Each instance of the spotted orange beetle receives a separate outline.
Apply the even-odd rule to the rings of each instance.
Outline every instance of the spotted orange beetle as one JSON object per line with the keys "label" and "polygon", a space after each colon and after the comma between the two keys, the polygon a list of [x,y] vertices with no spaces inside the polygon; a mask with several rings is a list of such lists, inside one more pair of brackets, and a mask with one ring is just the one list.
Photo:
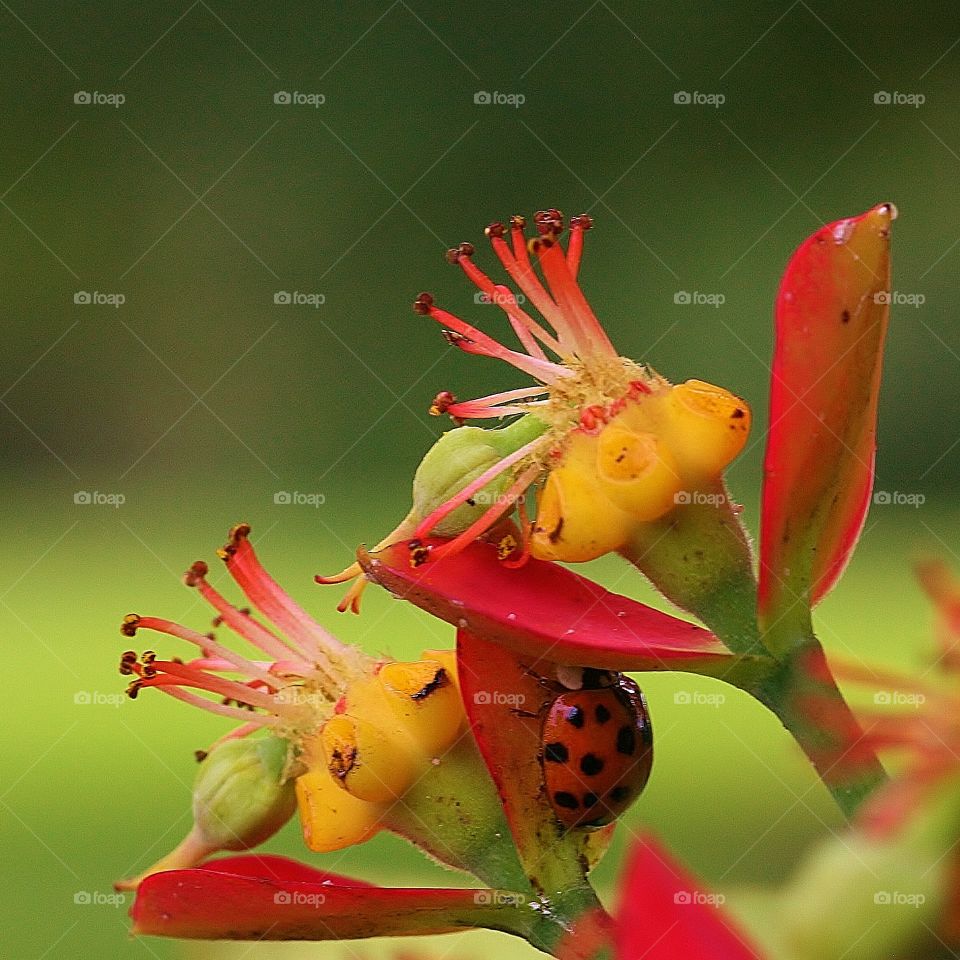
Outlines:
{"label": "spotted orange beetle", "polygon": [[591,668],[559,667],[555,696],[546,706],[542,718],[540,760],[547,797],[558,819],[567,827],[598,827],[612,822],[626,810],[643,790],[650,775],[653,759],[653,741],[651,721],[644,696],[635,682],[623,674]]}

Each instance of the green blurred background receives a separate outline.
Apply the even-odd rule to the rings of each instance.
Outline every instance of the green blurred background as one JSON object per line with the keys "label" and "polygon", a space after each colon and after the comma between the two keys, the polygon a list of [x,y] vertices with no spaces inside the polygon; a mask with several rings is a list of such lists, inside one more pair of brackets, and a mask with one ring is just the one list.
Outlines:
{"label": "green blurred background", "polygon": [[[910,665],[928,647],[929,617],[909,574],[916,546],[954,552],[958,463],[960,194],[960,13],[935,4],[789,2],[526,4],[231,4],[29,4],[0,2],[3,142],[0,152],[0,268],[4,290],[0,390],[4,529],[0,608],[4,748],[0,800],[3,955],[13,957],[380,956],[393,945],[204,949],[128,937],[124,907],[76,903],[151,862],[186,830],[193,751],[224,731],[224,723],[157,696],[117,704],[118,619],[130,610],[166,616],[204,630],[210,616],[178,580],[189,561],[212,557],[232,521],[249,520],[261,555],[278,578],[325,623],[370,650],[400,655],[452,640],[450,629],[371,589],[362,618],[337,617],[338,589],[314,586],[312,575],[342,567],[358,542],[376,540],[406,511],[410,474],[444,425],[425,414],[431,396],[444,387],[466,397],[520,384],[510,369],[457,354],[408,305],[419,290],[495,332],[505,325],[442,260],[445,247],[469,238],[492,270],[481,232],[487,221],[548,206],[595,215],[581,281],[618,348],[676,380],[695,376],[731,387],[754,405],[755,438],[730,475],[755,530],[773,299],[785,258],[818,224],[895,200],[895,304],[881,414],[878,490],[923,495],[923,506],[877,506],[847,578],[817,616],[828,649]],[[658,734],[658,768],[621,836],[650,825],[708,880],[725,887],[785,877],[806,845],[838,823],[827,796],[770,715],[732,690],[677,674],[645,679]],[[318,863],[386,883],[451,881],[398,840],[385,837]],[[431,956],[527,951],[493,935],[468,935],[423,946]],[[617,590],[651,599],[636,574],[611,560],[589,571]],[[322,507],[274,504],[277,491],[323,494]],[[675,304],[679,292],[723,295],[722,307]],[[522,106],[474,103],[477,91],[523,95]],[[325,95],[323,105],[273,103],[278,91]],[[277,291],[322,295],[323,305],[274,304]],[[294,823],[268,848],[304,855]],[[123,506],[74,503],[77,492],[123,495]],[[724,95],[721,107],[674,102],[680,92]],[[721,706],[675,702],[690,691],[727,694]],[[124,104],[75,103],[76,93],[125,96]],[[122,297],[122,305],[74,303],[77,293]],[[607,890],[615,879],[620,846],[598,872]]]}

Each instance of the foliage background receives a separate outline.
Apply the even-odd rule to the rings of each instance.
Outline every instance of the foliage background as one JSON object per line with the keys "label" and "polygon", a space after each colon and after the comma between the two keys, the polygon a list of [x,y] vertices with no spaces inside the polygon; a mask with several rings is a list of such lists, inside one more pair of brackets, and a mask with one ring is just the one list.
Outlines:
{"label": "foliage background", "polygon": [[[178,583],[188,562],[213,555],[231,523],[246,518],[269,568],[324,622],[370,649],[401,655],[451,640],[449,629],[371,590],[362,619],[336,616],[336,595],[312,584],[312,574],[342,567],[358,542],[376,540],[406,509],[410,474],[443,425],[425,414],[430,397],[441,387],[469,396],[518,383],[509,370],[460,356],[408,308],[414,294],[429,288],[443,305],[500,331],[504,325],[441,260],[445,246],[470,238],[492,269],[481,231],[490,220],[551,205],[596,216],[581,279],[618,348],[675,379],[698,377],[731,387],[755,408],[755,439],[730,476],[755,530],[774,292],[788,254],[817,225],[892,199],[902,212],[895,229],[895,304],[881,414],[878,490],[923,496],[922,506],[878,505],[848,576],[817,618],[829,650],[910,665],[928,645],[929,617],[909,577],[910,552],[919,544],[953,555],[956,523],[960,333],[955,322],[960,241],[960,15],[938,4],[788,2],[527,4],[359,3],[25,4],[0,2],[3,143],[0,147],[0,276],[4,293],[0,393],[4,530],[0,591],[4,741],[0,786],[0,921],[8,957],[179,957],[183,945],[128,938],[123,907],[76,904],[77,893],[109,893],[111,880],[145,866],[186,830],[192,751],[216,737],[221,723],[154,696],[116,706],[119,617],[130,610],[166,615],[203,629],[209,616]],[[659,736],[656,773],[620,837],[649,824],[704,876],[722,887],[785,877],[805,846],[838,824],[828,799],[786,737],[757,705],[716,684],[670,674],[644,680]],[[383,882],[450,881],[397,840],[384,838],[323,862]],[[634,573],[611,560],[590,572],[622,592],[651,597]],[[483,943],[474,935],[430,944],[429,952],[476,955]],[[324,294],[322,307],[274,304],[277,290]],[[277,491],[323,494],[321,508],[274,504]],[[274,104],[276,91],[325,94],[323,106]],[[474,104],[479,90],[523,95],[522,107]],[[724,94],[721,108],[673,102],[677,91]],[[122,107],[74,103],[77,91],[124,94]],[[678,291],[723,295],[722,307],[675,304]],[[73,303],[79,291],[124,295],[122,307]],[[75,504],[77,492],[123,495],[121,507]],[[877,91],[924,96],[922,106],[874,103]],[[323,947],[324,955],[378,956],[387,946]],[[301,855],[295,824],[269,848]],[[697,692],[727,696],[720,705],[681,701]],[[599,872],[608,888],[616,874],[616,851]],[[268,951],[231,947],[222,956],[266,956]],[[309,955],[293,945],[268,954]]]}

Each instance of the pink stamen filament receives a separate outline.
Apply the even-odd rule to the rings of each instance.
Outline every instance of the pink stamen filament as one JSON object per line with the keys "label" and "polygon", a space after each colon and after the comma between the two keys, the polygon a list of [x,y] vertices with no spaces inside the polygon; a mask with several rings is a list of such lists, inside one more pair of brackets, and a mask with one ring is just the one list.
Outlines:
{"label": "pink stamen filament", "polygon": [[535,246],[541,266],[551,290],[565,316],[569,317],[575,332],[575,341],[579,347],[577,352],[581,356],[603,354],[613,357],[617,356],[612,344],[592,310],[570,271],[559,243],[540,240]]}
{"label": "pink stamen filament", "polygon": [[456,345],[466,352],[484,355],[507,362],[524,372],[547,384],[554,383],[562,377],[570,375],[570,371],[555,363],[510,350],[478,329],[430,303],[424,311],[427,316],[466,339],[458,341]]}
{"label": "pink stamen filament", "polygon": [[265,724],[258,721],[249,721],[223,735],[209,745],[205,752],[209,754],[217,747],[226,742],[237,739],[241,739],[253,733],[262,728]]}
{"label": "pink stamen filament", "polygon": [[487,296],[488,300],[503,310],[507,315],[514,330],[524,347],[531,356],[546,360],[546,355],[534,338],[538,337],[559,355],[561,351],[559,343],[528,315],[519,306],[513,293],[505,286],[496,284],[474,264],[469,254],[462,249],[456,252],[456,261],[468,278]]}
{"label": "pink stamen filament", "polygon": [[529,412],[530,408],[548,405],[548,401],[540,401],[522,406],[512,405],[507,405],[496,407],[477,405],[471,402],[465,402],[451,405],[447,411],[451,416],[457,419],[470,419],[501,418],[509,416],[518,416]]}
{"label": "pink stamen filament", "polygon": [[237,583],[254,606],[290,638],[298,643],[308,653],[308,659],[320,662],[349,659],[351,651],[315,621],[273,580],[260,563],[247,537],[243,535],[235,538],[235,550],[227,559],[227,568]]}
{"label": "pink stamen filament", "polygon": [[582,255],[584,235],[584,227],[577,221],[572,221],[570,227],[570,235],[566,252],[566,260],[567,266],[572,278],[576,280],[578,273]]}
{"label": "pink stamen filament", "polygon": [[521,474],[517,479],[501,496],[501,502],[495,505],[454,539],[432,549],[431,559],[435,561],[447,556],[455,556],[486,531],[502,516],[512,509],[517,499],[537,478],[542,470],[539,466],[532,466]]}
{"label": "pink stamen filament", "polygon": [[507,272],[520,289],[556,332],[561,356],[569,356],[575,352],[575,342],[569,325],[561,310],[549,295],[532,269],[526,249],[526,243],[522,229],[514,227],[513,231],[514,253],[502,237],[491,236],[491,245]]}
{"label": "pink stamen filament", "polygon": [[159,618],[141,617],[138,623],[138,628],[146,628],[181,639],[193,644],[206,653],[211,653],[231,664],[231,668],[248,677],[257,678],[277,690],[281,685],[277,678],[257,664],[230,650],[209,637],[170,621]]}
{"label": "pink stamen filament", "polygon": [[285,704],[279,703],[272,697],[247,685],[210,674],[173,661],[156,660],[151,666],[158,671],[155,675],[145,677],[139,682],[142,687],[166,686],[189,687],[205,690],[229,699],[255,707],[259,707],[269,713],[280,715],[288,711]]}
{"label": "pink stamen filament", "polygon": [[272,727],[277,724],[278,718],[274,716],[257,716],[253,720],[249,711],[244,709],[222,704],[192,693],[177,686],[157,685],[146,682],[142,686],[152,686],[161,692],[170,696],[180,701],[218,715],[241,721],[255,729],[259,729],[266,726]]}
{"label": "pink stamen filament", "polygon": [[296,657],[297,671],[300,675],[308,675],[314,670],[301,650],[292,647],[264,627],[251,616],[242,612],[231,604],[203,578],[196,580],[196,585],[202,596],[217,610],[225,624],[237,634],[276,660],[288,659],[292,655]]}
{"label": "pink stamen filament", "polygon": [[[535,451],[542,443],[542,438],[538,437],[523,446],[487,469],[456,494],[433,511],[419,523],[414,532],[414,538],[426,537],[432,529],[446,517],[484,487],[492,480]],[[541,470],[537,466],[536,473]]]}

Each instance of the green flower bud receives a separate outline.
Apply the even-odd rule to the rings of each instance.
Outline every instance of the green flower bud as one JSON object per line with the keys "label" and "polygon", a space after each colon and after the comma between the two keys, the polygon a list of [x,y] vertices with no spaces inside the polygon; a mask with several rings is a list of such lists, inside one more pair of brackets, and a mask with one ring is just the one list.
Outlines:
{"label": "green flower bud", "polygon": [[193,867],[214,853],[224,850],[237,851],[255,847],[269,838],[291,818],[297,804],[294,781],[283,778],[288,756],[288,741],[274,737],[252,739],[233,739],[218,745],[203,759],[194,783],[193,802],[194,825],[186,837],[173,849],[141,874],[114,883],[117,890],[135,890],[146,877],[159,872]]}
{"label": "green flower bud", "polygon": [[[496,429],[485,429],[474,426],[463,426],[444,433],[424,457],[415,474],[413,485],[413,506],[411,515],[417,522],[427,516],[504,458],[544,433],[548,426],[529,413],[507,426]],[[495,478],[472,497],[472,501],[459,506],[437,524],[431,531],[438,536],[453,537],[465,530],[494,504],[512,480],[511,471],[505,471]]]}
{"label": "green flower bud", "polygon": [[288,756],[288,741],[274,737],[230,740],[218,746],[202,761],[193,787],[193,814],[196,827],[208,844],[220,850],[242,850],[257,846],[271,836],[290,819],[296,807],[294,782],[283,778]]}

